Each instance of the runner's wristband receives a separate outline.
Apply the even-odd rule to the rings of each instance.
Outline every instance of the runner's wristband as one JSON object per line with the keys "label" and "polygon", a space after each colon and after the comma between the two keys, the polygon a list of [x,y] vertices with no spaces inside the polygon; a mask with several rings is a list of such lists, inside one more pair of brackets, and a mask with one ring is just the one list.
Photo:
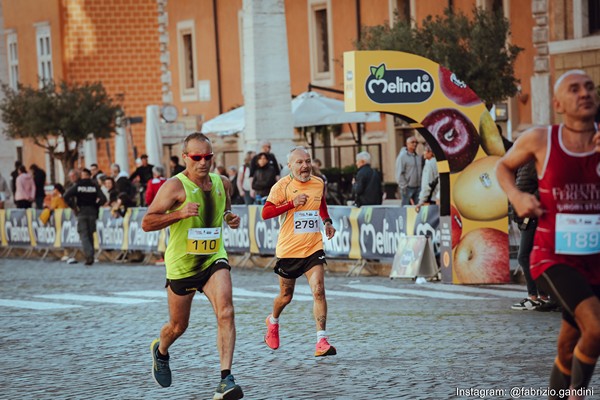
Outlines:
{"label": "runner's wristband", "polygon": [[223,216],[224,217],[227,215],[232,213],[232,211],[230,210],[225,210]]}
{"label": "runner's wristband", "polygon": [[323,224],[329,223],[328,222],[332,224],[332,220],[331,218],[327,218],[323,220]]}

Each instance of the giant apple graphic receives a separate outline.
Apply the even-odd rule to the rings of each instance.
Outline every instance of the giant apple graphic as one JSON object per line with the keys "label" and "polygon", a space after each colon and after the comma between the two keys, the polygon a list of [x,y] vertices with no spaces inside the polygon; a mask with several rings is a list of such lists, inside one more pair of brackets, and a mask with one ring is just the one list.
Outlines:
{"label": "giant apple graphic", "polygon": [[435,110],[428,114],[422,122],[422,124],[436,139],[445,154],[449,164],[450,172],[454,173],[462,171],[476,156],[479,146],[479,136],[475,127],[468,117],[456,109],[450,108],[444,108]]}
{"label": "giant apple graphic", "polygon": [[463,170],[456,180],[452,189],[452,195],[454,204],[462,217],[472,220],[479,221],[490,221],[499,219],[505,217],[508,213],[508,199],[499,184],[496,175],[496,166],[500,157],[496,156],[489,156],[477,160]]}
{"label": "giant apple graphic", "polygon": [[495,122],[490,114],[486,109],[480,116],[479,133],[481,140],[481,145],[485,153],[489,155],[503,156],[506,153],[502,137]]}
{"label": "giant apple graphic", "polygon": [[439,71],[439,79],[441,88],[446,97],[461,106],[472,106],[481,102],[477,95],[461,80],[452,72],[441,65]]}
{"label": "giant apple graphic", "polygon": [[468,284],[495,283],[506,283],[510,281],[509,252],[508,254],[509,243],[508,234],[497,229],[491,228],[479,228],[467,233],[459,243],[455,250],[453,264],[453,268],[457,283]]}
{"label": "giant apple graphic", "polygon": [[451,235],[451,244],[452,248],[456,247],[456,246],[460,240],[462,233],[462,222],[460,214],[455,206],[451,205],[451,230],[452,228]]}

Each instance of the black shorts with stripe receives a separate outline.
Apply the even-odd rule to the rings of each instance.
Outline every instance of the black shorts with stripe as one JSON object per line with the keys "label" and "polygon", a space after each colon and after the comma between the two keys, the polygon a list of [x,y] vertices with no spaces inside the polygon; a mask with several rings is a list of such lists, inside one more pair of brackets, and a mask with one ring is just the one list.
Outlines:
{"label": "black shorts with stripe", "polygon": [[172,291],[177,295],[184,296],[196,291],[203,292],[203,288],[213,274],[220,269],[232,270],[227,259],[222,258],[218,259],[207,268],[199,272],[193,276],[180,279],[173,279],[175,280],[167,279],[166,281],[165,288],[170,286]]}
{"label": "black shorts with stripe", "polygon": [[325,254],[323,250],[319,250],[309,256],[304,258],[280,258],[278,259],[274,268],[274,272],[280,276],[287,279],[296,279],[301,276],[315,266],[315,265],[326,264]]}
{"label": "black shorts with stripe", "polygon": [[596,296],[600,299],[600,285],[591,285],[585,277],[576,269],[564,264],[556,264],[547,269],[543,274],[536,279],[538,286],[550,294],[555,300],[559,302],[563,310],[562,316],[565,321],[575,328],[579,329],[574,316],[575,309],[580,303],[590,297]]}

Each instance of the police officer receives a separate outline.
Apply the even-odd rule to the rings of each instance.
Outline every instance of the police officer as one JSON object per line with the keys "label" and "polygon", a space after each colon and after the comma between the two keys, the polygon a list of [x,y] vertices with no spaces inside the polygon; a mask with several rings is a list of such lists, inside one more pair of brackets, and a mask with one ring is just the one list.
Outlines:
{"label": "police officer", "polygon": [[77,212],[77,217],[78,231],[86,258],[85,265],[92,265],[94,262],[94,252],[93,235],[96,230],[96,221],[98,217],[99,207],[107,201],[105,196],[102,191],[95,182],[91,178],[91,172],[87,169],[82,169],[81,178],[64,194],[64,198],[68,205]]}

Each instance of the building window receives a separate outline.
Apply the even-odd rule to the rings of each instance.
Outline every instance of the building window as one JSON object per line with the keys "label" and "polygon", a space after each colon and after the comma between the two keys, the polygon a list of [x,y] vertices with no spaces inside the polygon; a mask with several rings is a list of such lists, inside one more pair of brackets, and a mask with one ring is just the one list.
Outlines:
{"label": "building window", "polygon": [[53,79],[52,56],[51,45],[50,26],[46,23],[36,26],[36,42],[38,65],[38,75],[40,87],[42,87]]}
{"label": "building window", "polygon": [[411,0],[391,0],[390,3],[391,11],[390,20],[393,21],[397,20],[400,21],[410,21],[412,17],[411,12]]}
{"label": "building window", "polygon": [[600,30],[600,0],[588,0],[588,19],[589,35],[599,34]]}
{"label": "building window", "polygon": [[13,89],[17,90],[19,79],[19,68],[18,51],[17,34],[13,32],[7,34],[8,63],[9,73],[9,86]]}
{"label": "building window", "polygon": [[177,24],[178,37],[179,69],[179,76],[181,95],[181,101],[197,101],[197,77],[196,68],[197,64],[195,44],[195,36],[194,21],[182,21]]}
{"label": "building window", "polygon": [[310,38],[311,72],[313,82],[318,84],[333,85],[332,60],[331,56],[332,52],[332,28],[331,23],[329,1],[325,2],[317,0],[309,0],[308,4],[309,8],[309,28]]}

